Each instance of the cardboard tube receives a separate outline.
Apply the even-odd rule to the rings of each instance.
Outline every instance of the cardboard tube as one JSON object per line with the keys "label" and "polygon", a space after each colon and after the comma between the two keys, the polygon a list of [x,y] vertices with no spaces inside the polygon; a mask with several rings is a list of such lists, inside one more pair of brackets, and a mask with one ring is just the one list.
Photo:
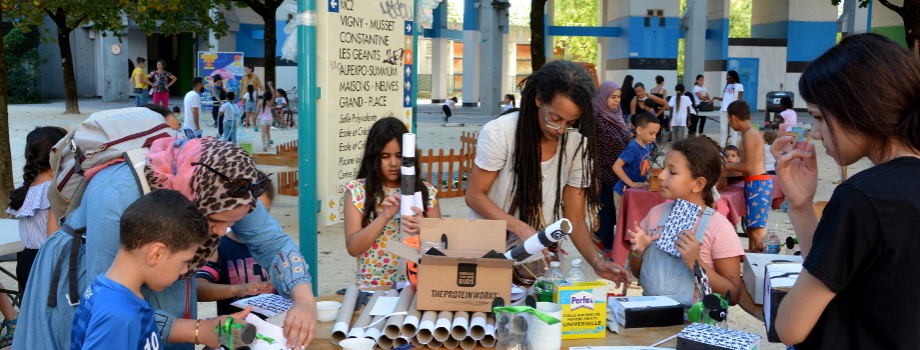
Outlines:
{"label": "cardboard tube", "polygon": [[390,339],[389,338],[384,336],[385,337],[380,337],[377,341],[377,346],[382,349],[392,349],[394,346],[394,340]]}
{"label": "cardboard tube", "polygon": [[430,349],[437,349],[441,347],[442,345],[442,343],[436,340],[432,340],[432,341],[426,344]]}
{"label": "cardboard tube", "polygon": [[471,337],[467,337],[460,341],[460,347],[465,350],[471,350],[475,348],[476,346],[477,341],[475,340]]}
{"label": "cardboard tube", "polygon": [[554,243],[558,241],[572,232],[572,227],[571,222],[567,219],[561,219],[545,228],[541,231],[532,236],[519,245],[509,250],[504,254],[507,259],[513,259],[519,262],[524,260],[532,255],[540,252]]}
{"label": "cardboard tube", "polygon": [[402,337],[413,337],[417,334],[421,320],[422,314],[417,308],[417,297],[413,297],[410,305],[408,310],[408,314],[403,321],[403,323],[400,329]]}
{"label": "cardboard tube", "polygon": [[[442,311],[438,314],[436,324],[435,322],[434,338],[440,342],[444,343],[450,336],[450,328],[452,323],[453,317],[453,313],[449,311]],[[442,344],[446,346],[448,344]]]}
{"label": "cardboard tube", "polygon": [[364,337],[365,332],[363,328],[370,324],[372,317],[370,314],[378,298],[385,294],[381,291],[376,291],[362,311],[359,317],[348,334],[347,338],[360,338]]}
{"label": "cardboard tube", "polygon": [[336,321],[333,327],[332,334],[330,338],[333,344],[338,345],[340,341],[346,339],[354,312],[355,305],[360,291],[356,285],[351,285],[346,290],[346,292],[343,298],[342,305],[337,316]]}
{"label": "cardboard tube", "polygon": [[486,314],[483,312],[476,312],[471,315],[470,328],[470,336],[475,340],[481,340],[485,336]]}
{"label": "cardboard tube", "polygon": [[412,346],[416,348],[420,348],[424,346],[426,344],[423,344],[419,341],[417,337],[413,336],[408,339],[410,344],[412,344]]}
{"label": "cardboard tube", "polygon": [[411,133],[406,133],[402,135],[402,155],[401,178],[401,185],[400,216],[411,216],[416,214],[411,208],[414,206],[420,207],[420,204],[415,202],[414,195],[416,191],[415,187],[416,179],[416,162],[415,151],[416,135]]}
{"label": "cardboard tube", "polygon": [[438,313],[434,311],[425,311],[422,315],[422,319],[419,326],[416,336],[421,344],[427,344],[433,341],[433,334]]}
{"label": "cardboard tube", "polygon": [[397,338],[393,340],[393,347],[396,348],[409,344],[409,340],[405,338],[401,337],[397,337]]}
{"label": "cardboard tube", "polygon": [[[410,305],[414,304],[415,300],[415,288],[410,284],[408,284],[399,295],[399,299],[393,312],[408,312],[410,308]],[[384,334],[388,337],[394,340],[399,337],[404,322],[407,318],[407,315],[393,315],[387,321],[384,330]],[[410,336],[415,335],[413,334],[409,335]]]}
{"label": "cardboard tube", "polygon": [[[371,323],[378,322],[371,327],[365,330],[364,337],[376,340],[381,338],[383,329],[387,322],[379,321],[387,317],[383,315],[373,316]],[[396,289],[387,290],[384,296],[389,297],[397,297],[399,293]]]}
{"label": "cardboard tube", "polygon": [[486,326],[484,328],[485,332],[485,336],[480,340],[480,344],[485,347],[494,347],[496,342],[495,333],[495,324],[496,322],[494,314],[489,314],[487,318]]}
{"label": "cardboard tube", "polygon": [[459,311],[454,314],[454,317],[451,328],[451,336],[458,341],[464,339],[468,337],[469,319],[469,313],[467,312]]}
{"label": "cardboard tube", "polygon": [[455,339],[448,337],[448,339],[443,342],[443,346],[449,349],[455,349],[460,346],[459,345],[459,341]]}

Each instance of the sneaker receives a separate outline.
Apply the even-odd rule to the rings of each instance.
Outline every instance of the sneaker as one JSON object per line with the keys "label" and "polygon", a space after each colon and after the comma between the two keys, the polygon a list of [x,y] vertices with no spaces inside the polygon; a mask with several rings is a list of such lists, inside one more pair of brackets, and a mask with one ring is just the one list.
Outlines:
{"label": "sneaker", "polygon": [[17,322],[18,319],[12,319],[14,320],[9,320],[2,322],[2,326],[0,326],[0,328],[6,328],[6,332],[1,338],[0,336],[0,340],[12,340],[14,336],[15,331]]}

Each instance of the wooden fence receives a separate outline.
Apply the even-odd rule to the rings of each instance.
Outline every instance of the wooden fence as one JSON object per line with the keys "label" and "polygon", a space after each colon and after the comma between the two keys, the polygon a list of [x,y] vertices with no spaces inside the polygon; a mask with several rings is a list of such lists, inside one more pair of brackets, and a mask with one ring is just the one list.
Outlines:
{"label": "wooden fence", "polygon": [[[419,151],[418,170],[423,179],[438,188],[438,198],[449,198],[462,197],[465,192],[468,177],[472,170],[476,153],[476,148],[478,133],[464,131],[461,135],[461,150],[451,149],[445,155],[445,149],[439,149],[436,155],[434,150]],[[253,154],[256,164],[295,166],[297,154],[299,141],[295,140],[290,142],[276,146],[276,154]],[[299,176],[297,172],[278,173],[277,194],[297,196]]]}

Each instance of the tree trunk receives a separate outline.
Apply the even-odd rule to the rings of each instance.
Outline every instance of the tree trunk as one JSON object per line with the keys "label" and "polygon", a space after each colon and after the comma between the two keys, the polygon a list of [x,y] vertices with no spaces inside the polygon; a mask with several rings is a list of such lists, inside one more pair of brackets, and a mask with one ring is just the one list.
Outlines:
{"label": "tree trunk", "polygon": [[261,15],[265,23],[264,44],[264,58],[265,82],[272,82],[275,89],[279,88],[276,78],[276,54],[277,46],[276,25],[275,14],[278,8],[276,7]]}
{"label": "tree trunk", "polygon": [[[13,189],[13,180],[11,152],[9,133],[8,92],[8,83],[7,66],[5,54],[4,33],[2,26],[0,26],[0,212],[4,214],[9,202],[9,194]],[[3,17],[2,8],[0,6],[0,17]]]}
{"label": "tree trunk", "polygon": [[65,114],[80,114],[78,103],[75,79],[75,74],[73,62],[71,44],[69,38],[72,29],[65,26],[57,25],[58,34],[57,38],[61,56],[61,62],[63,70],[63,79],[65,95]]}
{"label": "tree trunk", "polygon": [[905,33],[905,40],[910,51],[917,55],[918,49],[920,45],[920,1],[905,1],[901,15],[904,23]]}
{"label": "tree trunk", "polygon": [[532,0],[531,5],[530,19],[531,31],[531,45],[532,71],[535,72],[539,70],[546,63],[545,46],[545,23],[544,19],[545,13],[545,5],[547,0]]}

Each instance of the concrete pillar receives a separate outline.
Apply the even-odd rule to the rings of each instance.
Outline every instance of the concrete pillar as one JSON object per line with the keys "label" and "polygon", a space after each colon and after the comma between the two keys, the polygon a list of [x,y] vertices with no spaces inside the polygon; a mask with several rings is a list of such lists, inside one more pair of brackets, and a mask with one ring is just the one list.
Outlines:
{"label": "concrete pillar", "polygon": [[684,77],[683,83],[690,89],[695,82],[695,77],[705,71],[707,14],[706,12],[707,0],[687,0],[687,6],[681,18],[682,27],[685,31],[685,53],[684,72],[682,72]]}
{"label": "concrete pillar", "polygon": [[464,6],[463,37],[463,51],[462,106],[467,107],[474,107],[479,106],[480,96],[480,67],[481,63],[480,34],[480,23],[478,3],[477,0],[465,0]]}
{"label": "concrete pillar", "polygon": [[869,23],[869,12],[868,8],[859,8],[859,0],[844,0],[844,7],[843,12],[837,20],[837,31],[845,35],[865,33],[869,31],[868,25]]}
{"label": "concrete pillar", "polygon": [[600,70],[605,80],[611,80],[621,83],[626,75],[632,75],[636,82],[641,82],[651,89],[655,84],[655,76],[660,75],[665,78],[665,87],[670,93],[677,82],[677,60],[679,33],[679,0],[631,0],[625,1],[605,0],[602,22],[604,26],[621,28],[619,36],[614,38],[606,38],[605,49],[606,61]]}
{"label": "concrete pillar", "polygon": [[[787,43],[785,90],[796,92],[796,97],[800,96],[797,90],[797,84],[802,72],[808,64],[836,44],[837,22],[837,7],[828,2],[817,0],[754,0],[752,4],[752,38],[786,39]],[[806,104],[799,98],[795,98],[794,108],[804,108]]]}
{"label": "concrete pillar", "polygon": [[545,51],[546,63],[552,62],[554,59],[554,54],[555,48],[553,36],[549,36],[549,27],[554,25],[555,1],[553,0],[547,0],[545,4],[545,16],[544,14],[545,21],[544,25],[545,25],[544,45]]}
{"label": "concrete pillar", "polygon": [[[128,63],[127,42],[123,43],[112,33],[107,33],[107,36],[97,35],[95,39],[100,41],[99,50],[99,57],[101,57],[102,66],[100,71],[102,75],[102,85],[100,91],[102,98],[102,102],[127,102],[133,86],[129,86],[128,80],[125,73],[129,71]],[[122,54],[116,55],[111,52],[112,45],[122,45]]]}
{"label": "concrete pillar", "polygon": [[487,115],[498,115],[501,111],[502,82],[505,76],[503,69],[506,63],[504,58],[507,47],[504,43],[504,32],[508,25],[508,12],[509,2],[500,0],[481,2],[482,38],[481,48],[483,56],[488,58],[481,68],[482,104],[481,113]]}
{"label": "concrete pillar", "polygon": [[721,97],[725,81],[725,74],[727,65],[728,53],[729,19],[729,10],[730,8],[728,0],[707,0],[707,20],[705,42],[705,52],[704,71],[705,83],[704,85],[712,97]]}
{"label": "concrete pillar", "polygon": [[438,104],[443,103],[448,99],[447,82],[449,66],[452,59],[450,47],[450,42],[444,38],[440,38],[440,30],[445,28],[447,21],[447,4],[445,0],[433,12],[433,20],[432,27],[436,37],[431,39],[432,51],[431,71],[432,79],[432,104]]}

